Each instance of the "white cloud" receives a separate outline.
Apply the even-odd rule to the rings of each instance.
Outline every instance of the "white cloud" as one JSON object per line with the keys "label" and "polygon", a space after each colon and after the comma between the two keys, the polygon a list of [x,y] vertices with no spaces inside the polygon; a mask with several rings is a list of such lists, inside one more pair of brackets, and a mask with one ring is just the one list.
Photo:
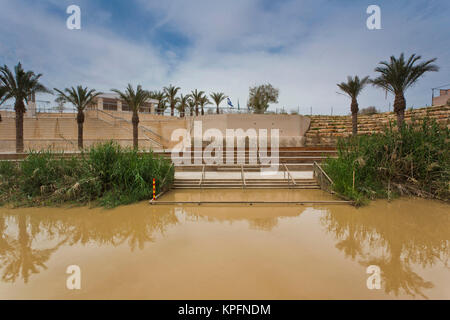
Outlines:
{"label": "white cloud", "polygon": [[[448,32],[445,28],[445,9],[449,5],[435,0],[422,13],[412,5],[402,6],[401,10],[393,10],[393,6],[381,5],[383,30],[370,31],[366,29],[365,5],[342,6],[326,4],[322,1],[288,1],[276,4],[267,11],[258,0],[240,1],[140,1],[143,9],[157,19],[149,30],[141,30],[151,35],[166,30],[182,33],[193,43],[181,54],[172,50],[160,53],[158,44],[133,42],[99,26],[85,26],[80,32],[65,30],[65,21],[48,13],[41,8],[29,5],[19,7],[11,2],[2,3],[0,44],[8,38],[7,46],[0,45],[0,55],[8,61],[25,60],[31,69],[44,73],[46,81],[52,86],[62,87],[82,83],[104,91],[114,87],[123,87],[128,83],[141,83],[151,89],[159,88],[170,83],[181,86],[184,93],[196,88],[207,91],[222,91],[231,96],[234,103],[239,97],[241,106],[245,106],[249,86],[269,82],[280,89],[279,108],[296,109],[299,105],[301,113],[308,113],[311,105],[315,113],[329,113],[332,105],[335,113],[346,114],[349,110],[349,101],[337,93],[336,83],[344,81],[348,75],[374,76],[373,70],[377,63],[403,51],[407,54],[420,53],[426,58],[439,57],[438,64],[444,67],[441,72],[428,75],[406,94],[408,105],[421,106],[430,102],[430,88],[448,82],[449,53]],[[383,91],[369,87],[360,97],[360,108],[372,105],[386,109],[392,97],[385,100]],[[105,22],[111,17],[104,11]],[[270,49],[278,48],[279,52],[271,53]]]}

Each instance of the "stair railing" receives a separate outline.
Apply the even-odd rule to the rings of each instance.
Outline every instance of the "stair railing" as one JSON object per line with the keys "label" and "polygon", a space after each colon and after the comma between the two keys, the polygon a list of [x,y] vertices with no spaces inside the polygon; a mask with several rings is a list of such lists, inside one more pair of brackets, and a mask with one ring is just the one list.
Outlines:
{"label": "stair railing", "polygon": [[[120,128],[124,129],[130,132],[131,130],[128,128],[120,126],[120,122],[124,122],[132,125],[132,121],[124,119],[124,118],[116,116],[102,110],[97,110],[97,119],[104,121],[113,125],[114,125],[116,120],[117,122],[118,120]],[[152,130],[141,125],[138,125],[138,128],[144,131],[144,136],[150,141],[156,144],[160,147],[163,148],[163,144],[158,141],[146,135],[145,133],[149,133],[157,137],[160,141],[164,141],[164,138],[160,135],[152,131]],[[113,123],[99,116],[99,113],[103,115],[105,115],[113,119]]]}
{"label": "stair railing", "polygon": [[313,177],[315,178],[319,185],[321,189],[327,192],[332,193],[333,193],[332,188],[333,184],[334,184],[330,177],[329,177],[320,165],[315,161],[314,160],[313,167]]}
{"label": "stair railing", "polygon": [[284,162],[283,165],[285,169],[285,170],[288,174],[288,180],[290,177],[289,184],[290,185],[291,180],[294,186],[295,184],[296,186],[296,182],[289,170],[286,164]]}

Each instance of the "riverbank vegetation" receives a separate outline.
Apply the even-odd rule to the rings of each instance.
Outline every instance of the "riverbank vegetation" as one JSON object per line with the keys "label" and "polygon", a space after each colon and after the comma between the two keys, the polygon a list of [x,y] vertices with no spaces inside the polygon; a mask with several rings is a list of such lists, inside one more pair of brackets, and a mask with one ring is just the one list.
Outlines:
{"label": "riverbank vegetation", "polygon": [[328,159],[324,164],[324,169],[334,182],[334,190],[338,193],[355,201],[357,205],[365,204],[369,199],[384,198],[391,198],[401,195],[413,195],[450,201],[450,130],[439,126],[435,121],[426,118],[419,122],[413,120],[410,124],[405,123],[399,128],[392,125],[386,127],[382,133],[354,136],[340,139],[337,146],[338,152],[338,157]]}
{"label": "riverbank vegetation", "polygon": [[113,142],[109,142],[86,149],[78,156],[69,158],[61,156],[49,151],[32,152],[21,162],[0,161],[0,204],[12,204],[16,206],[28,206],[57,205],[65,203],[88,204],[107,207],[112,207],[123,204],[127,204],[146,199],[151,199],[153,191],[153,177],[156,181],[156,193],[163,191],[173,182],[174,170],[170,160],[157,156],[150,152],[141,154],[130,148],[123,148]]}

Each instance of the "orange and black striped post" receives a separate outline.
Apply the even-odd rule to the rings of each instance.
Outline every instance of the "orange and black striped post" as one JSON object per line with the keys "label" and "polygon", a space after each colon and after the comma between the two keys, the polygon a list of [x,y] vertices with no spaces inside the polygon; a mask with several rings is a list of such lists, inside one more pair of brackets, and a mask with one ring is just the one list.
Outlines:
{"label": "orange and black striped post", "polygon": [[153,178],[153,200],[156,200],[156,191],[155,182],[155,178]]}

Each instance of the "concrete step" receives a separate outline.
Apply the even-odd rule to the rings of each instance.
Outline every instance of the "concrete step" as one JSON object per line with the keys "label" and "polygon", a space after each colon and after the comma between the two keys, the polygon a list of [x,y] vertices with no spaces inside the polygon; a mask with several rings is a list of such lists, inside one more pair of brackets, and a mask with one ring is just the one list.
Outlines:
{"label": "concrete step", "polygon": [[297,186],[293,185],[287,186],[261,186],[257,185],[251,186],[239,186],[219,185],[215,186],[211,185],[207,186],[203,185],[202,186],[196,185],[198,186],[180,186],[178,187],[174,186],[174,189],[320,189],[319,185],[315,186]]}

